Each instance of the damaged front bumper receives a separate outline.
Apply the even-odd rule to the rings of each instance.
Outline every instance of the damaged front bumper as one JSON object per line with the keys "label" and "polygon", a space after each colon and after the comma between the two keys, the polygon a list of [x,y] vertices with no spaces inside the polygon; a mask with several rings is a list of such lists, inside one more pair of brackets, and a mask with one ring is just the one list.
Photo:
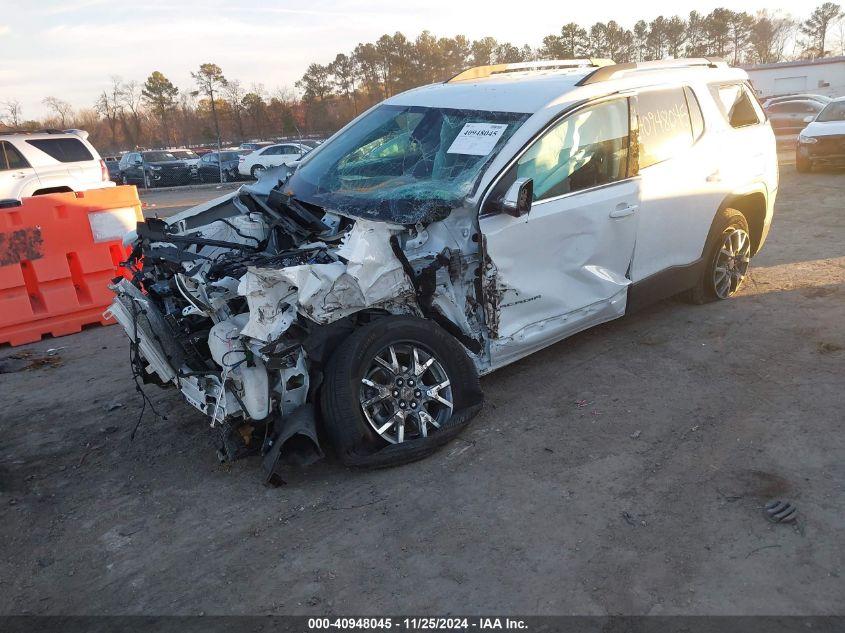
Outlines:
{"label": "damaged front bumper", "polygon": [[[147,220],[128,241],[134,250],[127,263],[133,279],[119,279],[112,285],[116,298],[107,313],[121,324],[131,341],[133,371],[143,382],[179,388],[185,401],[209,418],[210,425],[220,430],[221,452],[227,459],[262,452],[269,482],[278,481],[280,463],[306,465],[323,456],[317,433],[318,416],[314,404],[322,379],[322,371],[334,348],[354,329],[362,315],[410,315],[431,317],[454,335],[483,363],[480,306],[467,301],[476,279],[477,254],[449,237],[456,232],[448,227],[408,227],[317,212],[285,198],[276,187],[265,196],[246,189],[168,222]],[[361,466],[381,466],[415,459],[453,436],[478,409],[474,406],[462,410],[439,432],[421,442],[387,446],[383,451],[359,460]]]}

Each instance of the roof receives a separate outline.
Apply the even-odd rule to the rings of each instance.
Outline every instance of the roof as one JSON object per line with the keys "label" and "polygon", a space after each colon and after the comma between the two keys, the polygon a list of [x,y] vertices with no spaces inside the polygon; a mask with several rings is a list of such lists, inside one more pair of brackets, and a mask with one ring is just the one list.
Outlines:
{"label": "roof", "polygon": [[446,83],[431,84],[402,93],[386,100],[386,104],[407,106],[411,105],[507,112],[534,113],[563,94],[574,89],[578,81],[596,69],[590,66],[564,69],[537,70],[496,74],[486,77]]}
{"label": "roof", "polygon": [[609,60],[598,59],[584,60],[554,60],[525,63],[484,66],[466,70],[444,83],[434,84],[407,91],[384,101],[389,105],[435,107],[535,114],[545,107],[560,108],[565,103],[598,96],[620,90],[700,77],[716,79],[740,77],[747,79],[747,73],[738,69],[731,69],[723,60],[715,58],[680,58],[636,63],[614,64]]}
{"label": "roof", "polygon": [[797,60],[793,61],[754,65],[744,65],[740,67],[747,71],[751,71],[797,67],[830,64],[841,63],[845,63],[845,56],[836,56],[834,57],[829,57],[814,59]]}

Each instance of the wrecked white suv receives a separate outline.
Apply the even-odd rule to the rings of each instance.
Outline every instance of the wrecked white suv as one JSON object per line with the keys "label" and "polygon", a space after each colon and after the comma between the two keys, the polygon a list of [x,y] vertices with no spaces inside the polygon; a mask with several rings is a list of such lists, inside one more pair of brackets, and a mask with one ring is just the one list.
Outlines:
{"label": "wrecked white suv", "polygon": [[775,138],[741,71],[711,58],[617,65],[597,59],[476,67],[445,82],[398,94],[364,113],[307,156],[292,173],[272,168],[256,183],[166,220],[146,220],[126,240],[135,248],[128,262],[134,278],[115,282],[116,299],[110,310],[131,336],[133,369],[144,381],[174,386],[221,431],[221,454],[230,459],[260,452],[271,480],[285,463],[308,463],[322,455],[321,442],[328,441],[345,464],[381,466],[421,457],[459,432],[483,404],[479,377],[588,327],[620,317],[645,302],[685,292],[696,302],[728,298],[738,290],[769,229],[777,185]]}

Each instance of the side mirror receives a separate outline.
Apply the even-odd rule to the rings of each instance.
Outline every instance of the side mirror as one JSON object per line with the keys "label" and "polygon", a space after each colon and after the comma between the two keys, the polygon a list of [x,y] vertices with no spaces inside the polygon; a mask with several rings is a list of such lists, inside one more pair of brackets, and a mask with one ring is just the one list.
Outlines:
{"label": "side mirror", "polygon": [[815,117],[811,115],[807,115],[809,116],[805,116],[803,120],[804,123],[812,123],[815,119]]}
{"label": "side mirror", "polygon": [[502,202],[502,210],[506,213],[514,217],[520,217],[529,213],[532,205],[533,195],[533,179],[529,178],[517,178],[506,192]]}

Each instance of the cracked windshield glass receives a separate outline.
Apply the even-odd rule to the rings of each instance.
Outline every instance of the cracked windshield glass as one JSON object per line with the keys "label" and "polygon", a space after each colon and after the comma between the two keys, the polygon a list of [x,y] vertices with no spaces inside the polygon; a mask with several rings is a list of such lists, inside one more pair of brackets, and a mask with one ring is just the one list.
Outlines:
{"label": "cracked windshield glass", "polygon": [[478,176],[519,126],[528,118],[528,114],[437,108],[384,105],[374,110],[303,164],[286,186],[297,199],[332,211],[403,224],[444,218],[473,190]]}

